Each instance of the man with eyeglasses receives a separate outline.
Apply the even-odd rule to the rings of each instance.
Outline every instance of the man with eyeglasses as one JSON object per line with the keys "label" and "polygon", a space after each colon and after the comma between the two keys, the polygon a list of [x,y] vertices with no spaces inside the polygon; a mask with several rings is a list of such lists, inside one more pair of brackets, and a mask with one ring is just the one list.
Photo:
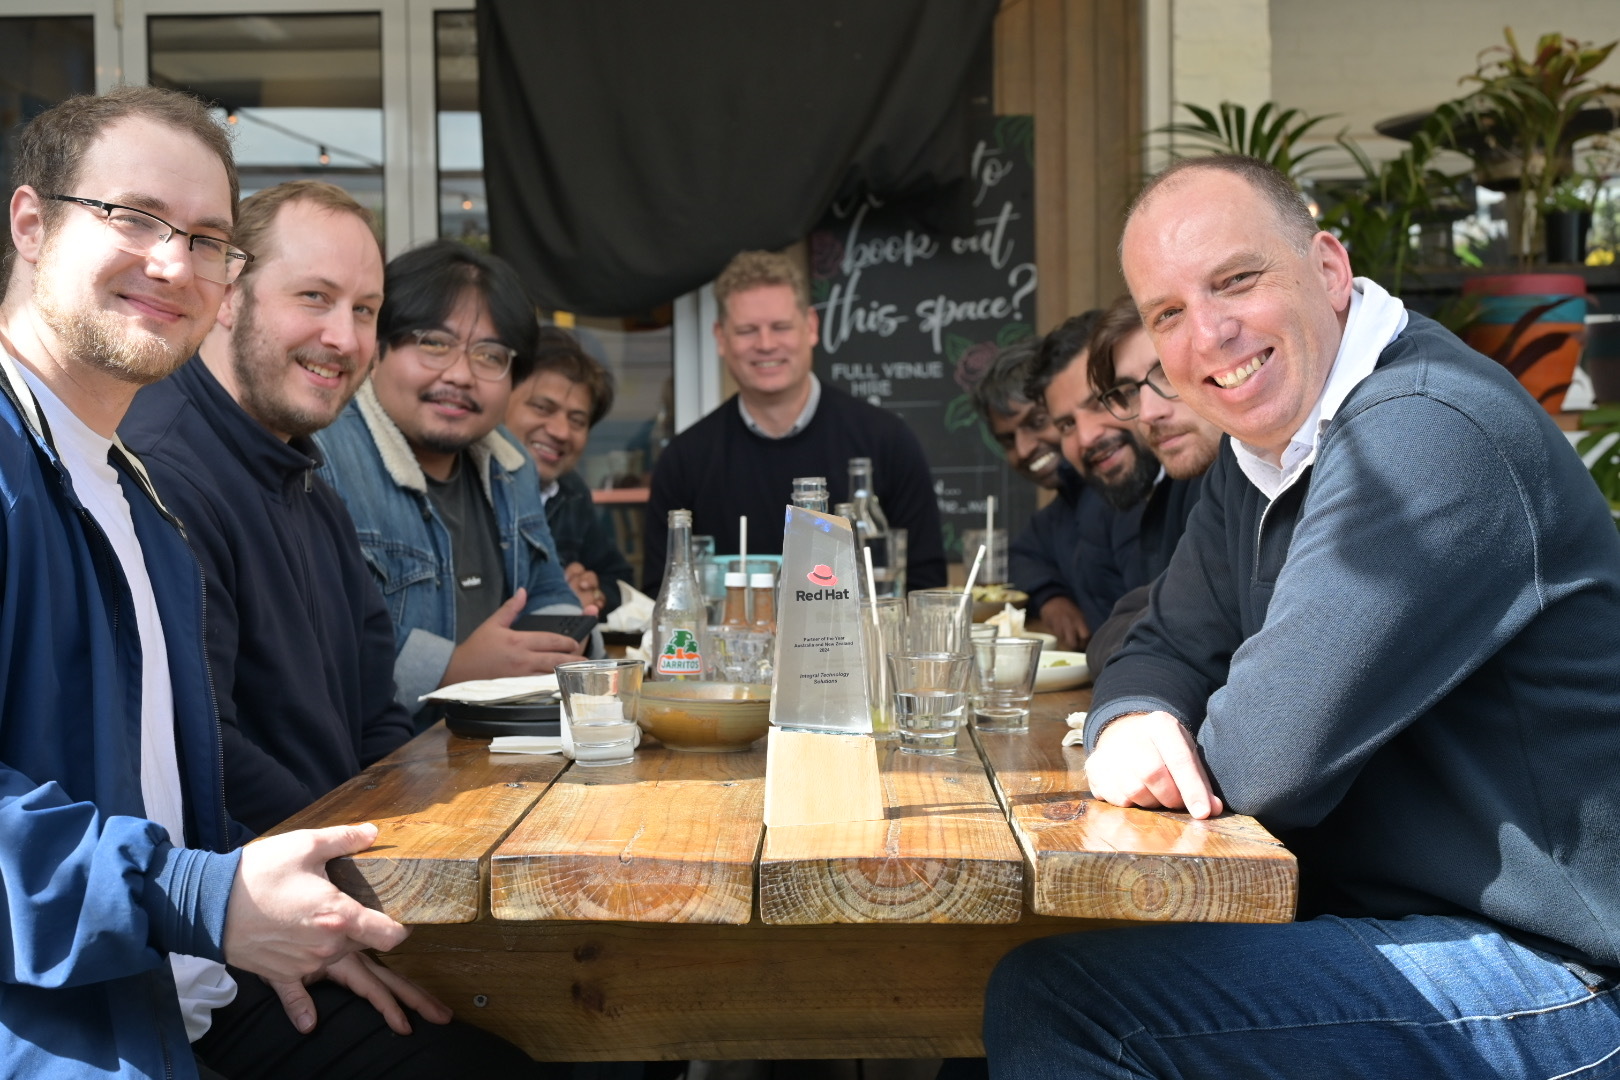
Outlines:
{"label": "man with eyeglasses", "polygon": [[[414,994],[358,950],[392,948],[407,929],[337,891],[325,877],[326,861],[367,848],[377,835],[371,824],[292,832],[240,847],[249,834],[227,814],[222,786],[219,725],[207,669],[205,583],[178,523],[115,431],[138,388],[171,374],[195,352],[248,256],[234,241],[237,179],[228,139],[200,102],[170,90],[128,86],[98,97],[75,97],[35,117],[15,139],[7,285],[0,307],[0,563],[0,884],[5,898],[0,956],[0,1074],[33,1077],[194,1077],[209,1067],[223,1035],[251,1012],[262,1023],[251,1062],[231,1076],[332,1075],[336,1012],[391,1010]],[[343,1047],[361,1059],[442,1074],[449,1065],[417,1036],[381,1045],[379,1024]]]}
{"label": "man with eyeglasses", "polygon": [[611,410],[615,394],[612,376],[586,349],[577,336],[565,329],[547,326],[539,332],[535,367],[529,377],[515,388],[506,411],[506,426],[529,451],[538,471],[548,524],[569,584],[582,605],[595,605],[604,616],[620,604],[619,582],[633,583],[634,569],[620,550],[613,531],[593,503],[590,488],[575,469],[587,448],[590,431]]}
{"label": "man with eyeglasses", "polygon": [[582,610],[567,582],[548,527],[535,466],[514,438],[499,428],[514,388],[533,368],[539,329],[534,307],[515,271],[503,261],[451,241],[435,241],[400,255],[388,264],[378,328],[380,355],[371,377],[334,424],[315,435],[327,475],[350,509],[367,562],[388,604],[396,635],[395,681],[400,702],[418,711],[421,696],[442,685],[476,679],[545,673],[581,655],[581,643],[560,634],[511,629],[522,613],[577,613]]}
{"label": "man with eyeglasses", "polygon": [[1087,360],[1087,378],[1101,405],[1115,420],[1131,422],[1164,470],[1142,507],[1138,528],[1140,566],[1131,573],[1148,575],[1148,580],[1135,586],[1116,602],[1106,621],[1099,625],[1087,650],[1088,667],[1099,673],[1146,610],[1151,586],[1168,564],[1200,494],[1202,477],[1219,453],[1221,431],[1185,405],[1169,383],[1129,294],[1119,297],[1098,321]]}

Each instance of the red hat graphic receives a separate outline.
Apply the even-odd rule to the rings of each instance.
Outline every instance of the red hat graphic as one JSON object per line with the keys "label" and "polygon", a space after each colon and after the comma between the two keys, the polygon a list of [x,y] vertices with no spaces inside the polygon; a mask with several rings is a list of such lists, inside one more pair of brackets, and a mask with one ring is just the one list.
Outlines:
{"label": "red hat graphic", "polygon": [[837,579],[830,567],[823,564],[817,564],[807,576],[808,580],[813,584],[824,586],[832,586],[837,584]]}

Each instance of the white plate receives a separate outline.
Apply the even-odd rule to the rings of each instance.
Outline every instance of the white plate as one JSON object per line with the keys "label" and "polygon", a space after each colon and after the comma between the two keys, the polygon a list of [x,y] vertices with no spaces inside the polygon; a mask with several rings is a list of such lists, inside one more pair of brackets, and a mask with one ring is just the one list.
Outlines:
{"label": "white plate", "polygon": [[[1055,635],[1046,632],[1031,630],[1025,630],[1017,636],[1028,638],[1039,639],[1043,644],[1043,662],[1046,655],[1051,655],[1050,651],[1058,643]],[[1064,653],[1065,656],[1074,655],[1081,655],[1083,660],[1083,654],[1074,654]]]}
{"label": "white plate", "polygon": [[[1035,691],[1041,692],[1069,690],[1081,686],[1091,678],[1084,653],[1060,651],[1047,651],[1043,649],[1036,677]],[[1060,661],[1067,661],[1060,666],[1052,666]]]}

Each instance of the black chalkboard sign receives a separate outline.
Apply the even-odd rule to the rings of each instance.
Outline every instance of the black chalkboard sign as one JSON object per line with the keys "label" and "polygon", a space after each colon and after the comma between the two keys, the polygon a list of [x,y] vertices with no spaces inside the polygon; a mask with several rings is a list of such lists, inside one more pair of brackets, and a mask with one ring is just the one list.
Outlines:
{"label": "black chalkboard sign", "polygon": [[814,367],[819,377],[903,417],[919,438],[932,468],[948,557],[961,559],[961,530],[983,527],[986,495],[996,496],[997,524],[1016,536],[1035,509],[1036,489],[1006,466],[1003,454],[974,408],[968,391],[1002,347],[1034,336],[1036,275],[1033,220],[1033,120],[1026,116],[985,117],[970,144],[969,181],[960,194],[972,202],[968,213],[930,215],[971,222],[971,232],[945,235],[930,228],[915,207],[886,206],[869,197],[832,206],[810,237],[811,293],[820,317],[820,347]]}

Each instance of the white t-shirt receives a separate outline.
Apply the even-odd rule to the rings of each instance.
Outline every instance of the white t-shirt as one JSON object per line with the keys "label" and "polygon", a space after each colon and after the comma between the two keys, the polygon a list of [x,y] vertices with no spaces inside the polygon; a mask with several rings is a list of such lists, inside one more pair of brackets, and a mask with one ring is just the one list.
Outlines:
{"label": "white t-shirt", "polygon": [[[173,698],[164,637],[151,582],[117,472],[107,459],[113,443],[91,429],[66,407],[31,370],[17,365],[32,390],[49,425],[55,446],[71,477],[76,495],[104,532],[118,558],[131,592],[142,653],[141,736],[141,790],[148,818],[165,828],[176,845],[184,844],[183,802],[175,746]],[[233,1001],[237,987],[223,964],[195,956],[170,954],[169,959],[177,985],[188,1036],[193,1042],[205,1034],[211,1023],[211,1011]]]}

